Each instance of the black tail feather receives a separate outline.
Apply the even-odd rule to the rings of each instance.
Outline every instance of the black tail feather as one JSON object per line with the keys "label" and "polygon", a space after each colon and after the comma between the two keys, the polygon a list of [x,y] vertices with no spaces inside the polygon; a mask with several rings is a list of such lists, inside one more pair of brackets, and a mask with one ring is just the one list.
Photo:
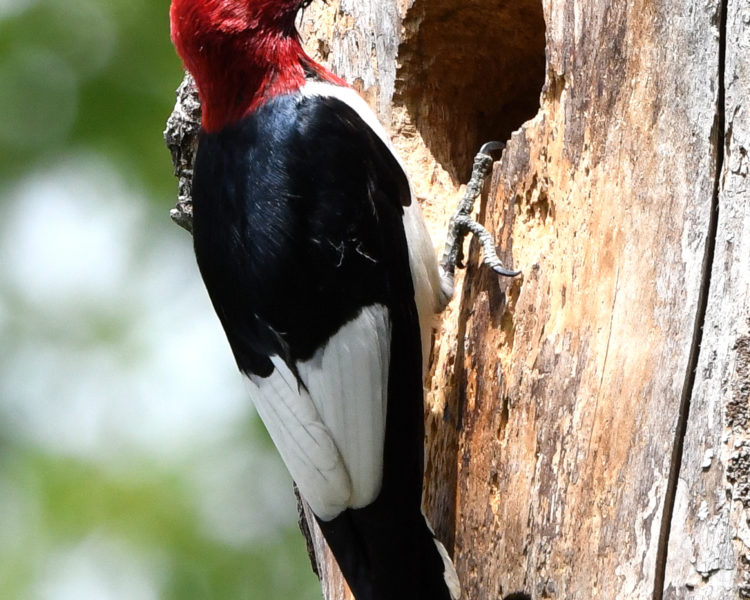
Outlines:
{"label": "black tail feather", "polygon": [[349,509],[331,521],[319,521],[321,529],[349,585],[357,600],[451,600],[451,594],[445,578],[445,566],[433,536],[420,511],[413,515],[394,514],[382,515],[377,514],[388,509],[378,501],[362,509]]}

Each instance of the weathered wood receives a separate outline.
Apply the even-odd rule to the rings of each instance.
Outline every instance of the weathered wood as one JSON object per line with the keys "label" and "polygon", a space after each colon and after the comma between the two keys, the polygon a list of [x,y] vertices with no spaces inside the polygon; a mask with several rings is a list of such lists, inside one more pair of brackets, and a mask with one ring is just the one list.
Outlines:
{"label": "weathered wood", "polygon": [[468,598],[489,598],[521,589],[535,598],[652,598],[658,577],[662,518],[669,506],[668,490],[678,429],[699,308],[716,164],[719,2],[602,3],[582,1],[544,3],[547,26],[547,78],[539,115],[515,134],[498,169],[486,211],[505,248],[526,274],[520,287],[499,282],[485,272],[470,271],[463,303],[467,324],[464,382],[467,387],[460,444],[457,543],[459,570]]}
{"label": "weathered wood", "polygon": [[746,2],[730,1],[727,6],[726,29],[726,63],[722,73],[725,89],[723,138],[723,167],[717,182],[718,206],[716,243],[711,268],[711,282],[701,348],[691,402],[670,538],[664,597],[708,600],[750,597],[750,185],[748,181],[750,140],[750,8]]}

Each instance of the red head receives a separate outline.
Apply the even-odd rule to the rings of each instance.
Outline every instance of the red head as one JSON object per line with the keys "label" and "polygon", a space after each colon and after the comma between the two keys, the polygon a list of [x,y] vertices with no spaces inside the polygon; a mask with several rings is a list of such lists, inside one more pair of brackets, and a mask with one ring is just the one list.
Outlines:
{"label": "red head", "polygon": [[239,119],[270,97],[299,89],[305,82],[305,66],[321,72],[324,77],[335,79],[307,56],[301,46],[294,22],[298,9],[309,4],[310,0],[172,0],[170,12],[172,40],[186,67],[195,78],[203,108],[203,128],[211,132]]}

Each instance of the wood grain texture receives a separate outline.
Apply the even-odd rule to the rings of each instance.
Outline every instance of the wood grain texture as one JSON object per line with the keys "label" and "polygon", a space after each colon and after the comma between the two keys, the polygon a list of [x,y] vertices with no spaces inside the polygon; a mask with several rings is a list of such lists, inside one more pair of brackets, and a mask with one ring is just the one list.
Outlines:
{"label": "wood grain texture", "polygon": [[750,138],[750,8],[746,2],[730,1],[727,6],[726,25],[726,59],[723,72],[725,90],[723,134],[723,165],[717,185],[718,219],[702,345],[694,385],[671,532],[664,594],[665,598],[687,598],[704,600],[750,598],[750,186],[748,181]]}
{"label": "wood grain texture", "polygon": [[539,115],[514,135],[495,174],[494,188],[485,211],[503,249],[525,273],[521,284],[504,282],[483,271],[469,271],[461,311],[467,320],[464,363],[465,401],[461,408],[456,547],[459,571],[468,598],[491,598],[521,590],[536,598],[651,598],[659,571],[657,560],[674,449],[699,308],[717,158],[718,30],[719,4],[693,1],[620,3],[546,2],[548,76]]}

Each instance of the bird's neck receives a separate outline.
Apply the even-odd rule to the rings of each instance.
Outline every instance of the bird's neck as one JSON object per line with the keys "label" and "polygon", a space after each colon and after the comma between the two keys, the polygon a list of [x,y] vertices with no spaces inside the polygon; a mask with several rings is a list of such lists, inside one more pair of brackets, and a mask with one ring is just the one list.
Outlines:
{"label": "bird's neck", "polygon": [[267,100],[275,96],[296,91],[305,84],[305,70],[303,65],[308,58],[296,37],[278,36],[257,37],[244,40],[235,38],[222,40],[185,60],[186,66],[195,78],[202,104],[202,124],[205,131],[215,131],[235,122],[256,109]]}

